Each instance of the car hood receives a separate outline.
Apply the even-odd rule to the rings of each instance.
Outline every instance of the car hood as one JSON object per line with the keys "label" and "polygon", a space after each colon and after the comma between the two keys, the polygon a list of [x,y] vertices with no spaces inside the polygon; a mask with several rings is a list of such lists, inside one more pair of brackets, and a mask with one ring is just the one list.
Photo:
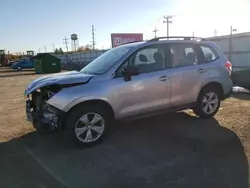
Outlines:
{"label": "car hood", "polygon": [[40,77],[34,80],[30,83],[26,89],[24,94],[27,95],[38,89],[42,88],[43,87],[52,85],[56,84],[63,85],[72,84],[83,83],[83,84],[88,82],[94,75],[90,75],[86,74],[76,71],[68,71],[70,72],[66,72],[49,75]]}

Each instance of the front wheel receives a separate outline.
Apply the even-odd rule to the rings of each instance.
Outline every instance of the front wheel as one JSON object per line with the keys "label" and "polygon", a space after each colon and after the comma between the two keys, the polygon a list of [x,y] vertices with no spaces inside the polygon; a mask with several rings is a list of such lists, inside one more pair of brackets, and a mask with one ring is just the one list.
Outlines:
{"label": "front wheel", "polygon": [[218,93],[220,93],[215,89],[217,88],[207,87],[202,90],[199,96],[197,101],[196,106],[193,110],[196,115],[202,118],[209,118],[214,116],[218,111],[219,110],[221,101]]}
{"label": "front wheel", "polygon": [[107,128],[109,121],[110,123],[107,113],[101,107],[97,106],[84,106],[74,109],[72,112],[66,123],[66,127],[68,132],[75,142],[79,145],[86,146],[93,145],[101,141],[102,137],[103,138]]}

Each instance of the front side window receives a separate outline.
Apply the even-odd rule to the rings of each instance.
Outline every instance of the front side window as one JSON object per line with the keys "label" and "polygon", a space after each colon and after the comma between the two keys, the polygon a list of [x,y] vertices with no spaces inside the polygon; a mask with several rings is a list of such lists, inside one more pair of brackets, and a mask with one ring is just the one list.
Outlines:
{"label": "front side window", "polygon": [[191,44],[172,44],[174,45],[170,45],[171,58],[172,60],[173,67],[180,67],[196,65],[198,64],[198,60],[197,56],[195,52],[194,46]]}
{"label": "front side window", "polygon": [[201,46],[201,49],[204,55],[206,62],[209,62],[214,60],[218,58],[218,56],[213,49],[207,46]]}
{"label": "front side window", "polygon": [[152,46],[144,48],[139,50],[130,57],[128,61],[129,62],[129,66],[136,66],[138,69],[140,74],[142,73],[146,73],[165,69],[165,60],[164,49],[157,45],[153,46]]}

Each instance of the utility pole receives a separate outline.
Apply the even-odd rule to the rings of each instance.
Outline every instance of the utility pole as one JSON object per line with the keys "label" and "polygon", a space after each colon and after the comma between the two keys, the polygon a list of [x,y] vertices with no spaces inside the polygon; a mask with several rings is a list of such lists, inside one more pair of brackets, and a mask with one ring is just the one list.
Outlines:
{"label": "utility pole", "polygon": [[215,29],[214,32],[214,36],[217,36],[218,31]]}
{"label": "utility pole", "polygon": [[46,54],[46,46],[44,46],[45,52]]}
{"label": "utility pole", "polygon": [[167,37],[169,37],[169,24],[173,22],[171,20],[173,16],[169,15],[171,16],[164,16],[164,21],[162,22],[167,24]]}
{"label": "utility pole", "polygon": [[69,44],[67,37],[66,39],[66,35],[65,38],[63,40],[64,42],[63,43],[65,44],[67,52],[66,56],[67,60],[67,64],[68,62],[68,42]]}
{"label": "utility pole", "polygon": [[194,30],[192,33],[192,37],[195,37],[194,32]]}
{"label": "utility pole", "polygon": [[232,36],[233,32],[237,31],[237,29],[233,29],[232,25],[231,27],[230,25],[230,30],[229,43],[229,57],[228,58],[230,62],[232,58],[231,59],[232,53]]}
{"label": "utility pole", "polygon": [[96,44],[95,39],[95,34],[94,25],[92,25],[92,47],[94,51],[95,49],[95,42]]}
{"label": "utility pole", "polygon": [[155,33],[154,35],[155,39],[157,36],[157,32],[160,30],[157,30],[156,26],[155,29],[152,31]]}
{"label": "utility pole", "polygon": [[66,39],[66,35],[65,38],[63,40],[64,42],[63,43],[65,44],[67,52],[68,54],[68,42],[69,44],[67,37]]}
{"label": "utility pole", "polygon": [[55,52],[55,49],[54,44],[52,44],[53,52]]}
{"label": "utility pole", "polygon": [[40,54],[40,47],[38,51],[39,51]]}

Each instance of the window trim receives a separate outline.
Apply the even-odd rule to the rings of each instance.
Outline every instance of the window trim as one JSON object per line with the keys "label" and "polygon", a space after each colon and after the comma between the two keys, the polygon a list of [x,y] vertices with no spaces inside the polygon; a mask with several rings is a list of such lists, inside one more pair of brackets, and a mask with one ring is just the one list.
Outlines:
{"label": "window trim", "polygon": [[[118,67],[114,72],[115,75],[114,78],[119,78],[124,76],[117,76],[117,73],[120,68],[121,67],[128,61],[129,61],[129,58],[133,57],[137,52],[145,49],[154,47],[155,46],[159,46],[163,49],[165,53],[164,54],[164,69],[158,70],[142,73],[141,73],[138,75],[145,74],[149,73],[163,70],[170,69],[170,68],[171,67],[167,68],[166,60],[167,56],[166,52],[167,54],[169,50],[169,48],[168,44],[164,43],[161,43],[157,44],[153,44],[141,47],[142,48],[139,48],[126,58]],[[129,62],[127,63],[129,64]]]}
{"label": "window trim", "polygon": [[[220,57],[218,53],[217,53],[215,49],[214,51],[214,48],[209,45],[204,44],[200,44],[198,45],[202,53],[202,57],[204,62],[201,62],[201,64],[204,64],[213,62],[219,59]],[[201,47],[203,47],[201,46],[209,48],[214,54],[216,57],[216,58],[210,61],[207,61],[205,57],[205,55]]]}

